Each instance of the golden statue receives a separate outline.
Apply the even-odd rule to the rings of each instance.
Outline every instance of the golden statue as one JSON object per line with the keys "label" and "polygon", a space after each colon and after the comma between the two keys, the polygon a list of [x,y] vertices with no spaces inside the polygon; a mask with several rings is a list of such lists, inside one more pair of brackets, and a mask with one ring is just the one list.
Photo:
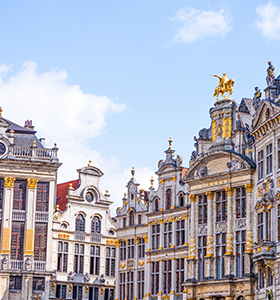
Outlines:
{"label": "golden statue", "polygon": [[[215,88],[215,91],[213,96],[217,96],[216,97],[217,102],[219,100],[218,97],[220,93],[225,99],[230,99],[233,91],[234,80],[232,79],[228,79],[226,76],[226,72],[225,74],[224,72],[222,77],[215,74],[216,75],[211,75],[218,78],[219,80],[219,86]],[[229,94],[228,98],[224,95],[225,92],[229,92]]]}

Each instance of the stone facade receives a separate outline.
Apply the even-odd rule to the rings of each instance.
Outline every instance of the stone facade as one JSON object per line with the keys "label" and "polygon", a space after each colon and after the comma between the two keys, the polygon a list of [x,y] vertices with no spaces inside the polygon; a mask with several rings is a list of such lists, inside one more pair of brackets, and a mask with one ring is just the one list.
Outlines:
{"label": "stone facade", "polygon": [[31,121],[27,121],[24,128],[0,116],[0,200],[1,234],[0,267],[0,299],[40,299],[49,300],[50,281],[54,273],[51,262],[52,258],[52,213],[54,209],[56,194],[56,184],[57,170],[60,165],[57,158],[57,149],[56,145],[51,149],[44,148],[44,139],[38,140]]}
{"label": "stone facade", "polygon": [[79,180],[58,185],[58,193],[59,197],[56,209],[53,215],[53,244],[52,267],[56,272],[51,281],[52,288],[50,294],[50,299],[76,299],[99,300],[114,300],[116,260],[116,249],[115,245],[116,231],[116,226],[115,221],[111,218],[109,208],[112,203],[107,190],[104,195],[99,188],[99,182],[100,178],[104,174],[97,168],[89,165],[76,171],[79,173]]}

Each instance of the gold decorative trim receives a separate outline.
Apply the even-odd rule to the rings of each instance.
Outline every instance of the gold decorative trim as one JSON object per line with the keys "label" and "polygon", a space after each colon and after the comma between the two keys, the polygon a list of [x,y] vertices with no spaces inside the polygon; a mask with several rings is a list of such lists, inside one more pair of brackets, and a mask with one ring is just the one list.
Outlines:
{"label": "gold decorative trim", "polygon": [[138,243],[138,237],[135,237],[135,245],[139,244]]}
{"label": "gold decorative trim", "polygon": [[195,203],[196,201],[196,195],[194,194],[190,194],[189,197],[192,203]]}
{"label": "gold decorative trim", "polygon": [[228,196],[233,196],[234,189],[232,187],[228,187],[226,188],[225,189],[225,190]]}
{"label": "gold decorative trim", "polygon": [[27,184],[29,189],[36,189],[37,185],[38,179],[28,178],[27,180]]}
{"label": "gold decorative trim", "polygon": [[4,177],[4,183],[5,187],[9,187],[12,188],[14,187],[14,183],[16,179],[15,177]]}
{"label": "gold decorative trim", "polygon": [[254,184],[252,183],[248,183],[250,184],[245,184],[245,188],[247,192],[248,193],[252,193],[253,188]]}
{"label": "gold decorative trim", "polygon": [[173,182],[176,182],[176,177],[174,177],[176,176],[172,177]]}
{"label": "gold decorative trim", "polygon": [[145,260],[142,261],[138,260],[138,264],[139,266],[143,266],[145,264]]}
{"label": "gold decorative trim", "polygon": [[125,261],[122,265],[121,261],[119,265],[121,269],[125,268],[126,264],[126,263]]}
{"label": "gold decorative trim", "polygon": [[206,191],[206,193],[205,193],[207,197],[207,199],[211,199],[212,200],[214,196],[214,192],[212,191]]}
{"label": "gold decorative trim", "polygon": [[148,241],[148,236],[146,234],[144,237],[143,235],[144,242],[147,243]]}
{"label": "gold decorative trim", "polygon": [[162,246],[157,249],[159,250],[163,250],[163,247]]}
{"label": "gold decorative trim", "polygon": [[161,179],[160,182],[162,186],[164,183],[164,179]]}
{"label": "gold decorative trim", "polygon": [[120,240],[116,240],[115,243],[116,247],[118,248],[120,245]]}

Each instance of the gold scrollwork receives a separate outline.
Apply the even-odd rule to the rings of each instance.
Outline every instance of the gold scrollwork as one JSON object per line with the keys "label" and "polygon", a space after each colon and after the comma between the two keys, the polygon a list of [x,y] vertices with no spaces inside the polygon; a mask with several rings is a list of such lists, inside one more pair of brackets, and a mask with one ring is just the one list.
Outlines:
{"label": "gold scrollwork", "polygon": [[29,189],[36,189],[37,184],[38,180],[39,179],[28,178],[27,180],[27,184]]}
{"label": "gold scrollwork", "polygon": [[14,185],[14,183],[16,179],[15,177],[4,177],[4,181],[5,187],[11,187],[11,189]]}
{"label": "gold scrollwork", "polygon": [[196,201],[196,195],[192,194],[190,194],[189,197],[190,198],[192,203],[195,203]]}
{"label": "gold scrollwork", "polygon": [[121,261],[119,265],[121,269],[125,268],[126,264],[126,263],[125,261],[122,265]]}
{"label": "gold scrollwork", "polygon": [[215,123],[217,123],[216,120],[213,120],[212,123],[212,141],[213,143],[216,139],[217,128],[216,127],[217,124]]}
{"label": "gold scrollwork", "polygon": [[231,137],[232,129],[232,117],[226,118],[228,117],[224,117],[223,120],[223,128],[222,126],[223,134],[223,138],[229,137],[229,138]]}

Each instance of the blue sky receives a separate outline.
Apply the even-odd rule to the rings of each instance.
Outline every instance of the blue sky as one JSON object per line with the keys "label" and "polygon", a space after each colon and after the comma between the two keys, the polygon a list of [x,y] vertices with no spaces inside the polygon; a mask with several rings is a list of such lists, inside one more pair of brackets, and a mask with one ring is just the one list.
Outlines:
{"label": "blue sky", "polygon": [[278,76],[280,68],[279,48],[280,44],[280,3],[276,1],[205,1],[161,0],[53,1],[0,1],[0,103],[4,111],[3,116],[23,125],[26,119],[32,119],[39,137],[46,137],[46,146],[51,147],[56,141],[60,149],[60,160],[64,163],[59,172],[59,182],[77,178],[76,169],[87,164],[89,159],[105,173],[101,186],[104,191],[108,188],[114,201],[114,208],[120,205],[125,186],[130,177],[130,167],[135,166],[136,177],[144,188],[148,188],[150,177],[157,168],[157,162],[163,158],[171,135],[176,153],[183,157],[184,165],[188,166],[190,154],[193,149],[193,138],[201,128],[210,126],[209,109],[214,103],[213,92],[218,81],[209,75],[227,73],[227,77],[235,79],[233,98],[238,102],[244,97],[252,97],[255,85],[264,90],[267,64],[271,60]]}

